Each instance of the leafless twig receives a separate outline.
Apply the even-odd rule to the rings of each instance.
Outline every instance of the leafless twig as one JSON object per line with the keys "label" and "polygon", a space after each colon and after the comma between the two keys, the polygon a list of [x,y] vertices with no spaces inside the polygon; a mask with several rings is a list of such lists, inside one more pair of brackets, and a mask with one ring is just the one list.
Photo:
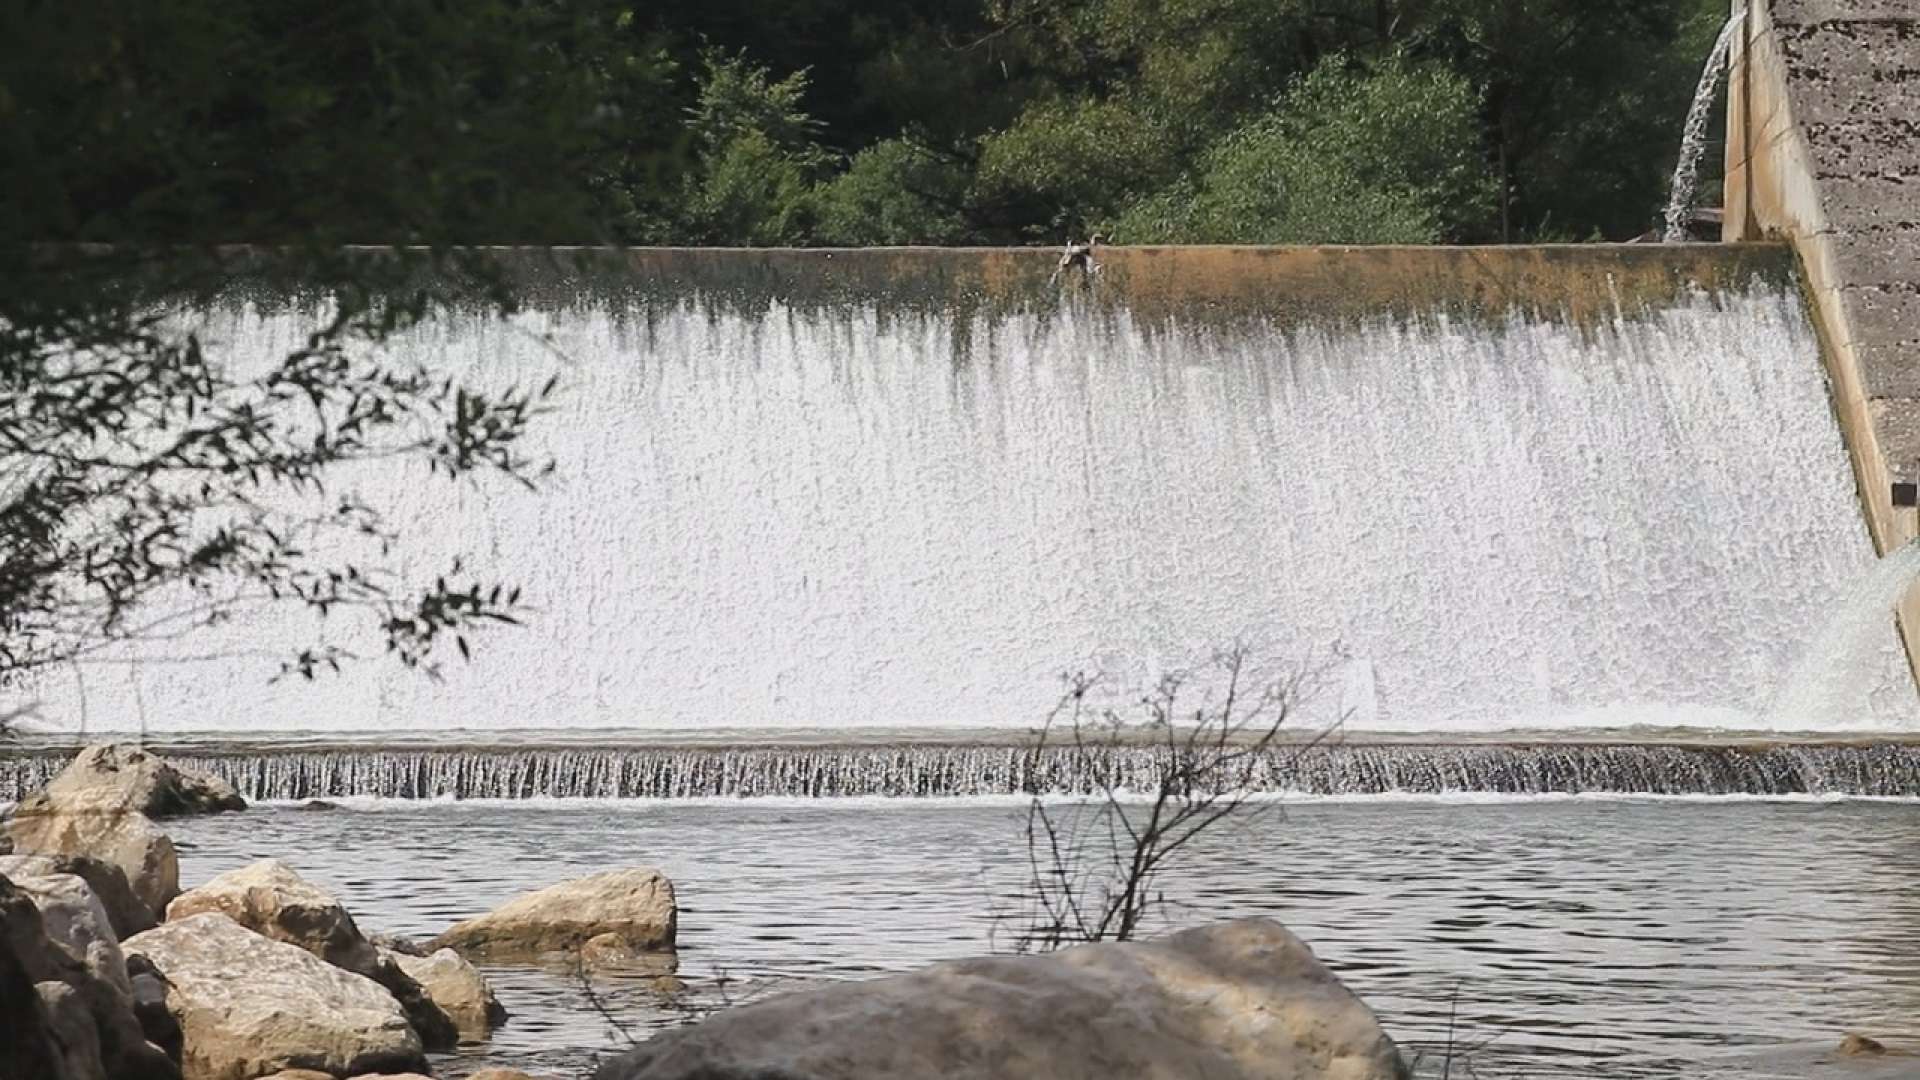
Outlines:
{"label": "leafless twig", "polygon": [[[1012,946],[1017,952],[1050,951],[1075,943],[1131,940],[1166,901],[1160,883],[1198,837],[1232,820],[1245,820],[1274,809],[1274,803],[1249,801],[1272,762],[1283,727],[1309,689],[1314,672],[1304,669],[1264,683],[1250,671],[1248,649],[1238,645],[1216,654],[1203,672],[1168,675],[1141,702],[1145,724],[1129,727],[1119,713],[1088,704],[1095,677],[1072,675],[1064,696],[1038,732],[1029,753],[1028,784],[1032,795],[1025,826],[1028,874],[1021,900],[1027,905]],[[1048,761],[1063,750],[1086,765],[1094,779],[1085,799],[1058,803],[1041,784]],[[1128,791],[1112,764],[1144,745],[1153,751],[1155,774],[1144,791]],[[1218,683],[1213,701],[1188,710],[1185,696],[1195,674],[1211,674]],[[1304,750],[1326,735],[1326,731],[1299,745]]]}

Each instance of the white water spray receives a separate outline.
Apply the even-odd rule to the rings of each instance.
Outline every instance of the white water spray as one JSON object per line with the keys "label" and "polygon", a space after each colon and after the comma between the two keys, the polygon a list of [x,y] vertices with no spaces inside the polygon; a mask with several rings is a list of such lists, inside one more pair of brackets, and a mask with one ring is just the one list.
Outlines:
{"label": "white water spray", "polygon": [[1671,184],[1669,201],[1665,213],[1665,241],[1669,243],[1684,242],[1688,237],[1687,225],[1696,193],[1698,168],[1704,149],[1716,89],[1736,33],[1744,23],[1746,9],[1742,8],[1727,21],[1715,42],[1702,73],[1685,123],[1679,157]]}
{"label": "white water spray", "polygon": [[1920,543],[1910,542],[1885,556],[1836,603],[1829,619],[1809,641],[1803,654],[1780,687],[1768,712],[1768,727],[1786,730],[1805,730],[1848,727],[1850,721],[1873,710],[1875,688],[1883,684],[1873,674],[1885,668],[1895,608],[1920,577]]}
{"label": "white water spray", "polygon": [[[282,611],[207,631],[206,652],[268,652],[268,659],[88,669],[92,729],[132,728],[144,709],[155,730],[627,729],[1029,727],[1056,702],[1060,672],[1090,665],[1146,681],[1238,638],[1277,660],[1321,656],[1337,641],[1360,662],[1321,699],[1359,728],[1460,732],[1601,724],[1752,724],[1808,634],[1874,561],[1808,323],[1791,286],[1761,282],[1593,325],[1520,314],[1497,326],[1438,317],[1352,326],[1303,322],[1223,335],[1201,323],[1152,326],[1080,308],[995,318],[885,313],[871,303],[743,315],[690,298],[647,313],[579,308],[527,313],[516,326],[457,316],[399,343],[398,357],[479,381],[543,379],[563,355],[564,414],[540,432],[560,471],[538,496],[429,485],[398,469],[369,470],[358,487],[418,539],[407,555],[432,568],[463,550],[522,585],[540,607],[524,631],[497,634],[441,684],[372,663],[321,687],[269,682],[275,656],[312,641],[313,626]],[[207,323],[238,355],[277,356],[304,341],[303,317],[227,309]],[[49,682],[45,713],[72,726],[79,688]],[[1912,694],[1903,661],[1862,678]],[[1901,716],[1846,717],[1847,729],[1908,725],[1912,701]]]}

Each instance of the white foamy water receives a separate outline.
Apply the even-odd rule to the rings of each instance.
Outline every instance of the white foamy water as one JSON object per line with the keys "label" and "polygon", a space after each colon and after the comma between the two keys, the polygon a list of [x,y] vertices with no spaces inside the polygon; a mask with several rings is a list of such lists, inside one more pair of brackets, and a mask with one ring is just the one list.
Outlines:
{"label": "white foamy water", "polygon": [[[1767,714],[1773,726],[1788,729],[1844,724],[1846,717],[1874,712],[1874,697],[1898,693],[1897,685],[1879,677],[1879,652],[1875,647],[1884,641],[1894,610],[1920,576],[1920,543],[1908,543],[1882,559],[1837,601],[1818,633],[1812,636],[1801,657],[1782,684]],[[1887,712],[1897,703],[1885,702],[1878,707]]]}
{"label": "white foamy water", "polygon": [[[1298,324],[1255,334],[1176,324],[1152,328],[1070,305],[1058,313],[968,321],[851,307],[822,315],[774,306],[753,320],[691,301],[625,318],[590,310],[437,324],[399,346],[404,354],[491,382],[563,376],[563,411],[543,432],[560,470],[542,494],[449,487],[399,469],[358,477],[360,488],[426,537],[411,557],[428,574],[455,550],[522,584],[539,609],[528,629],[488,635],[475,666],[453,665],[443,685],[376,663],[321,685],[266,685],[272,658],[84,668],[89,727],[308,729],[1032,726],[1054,702],[1063,670],[1099,667],[1116,697],[1237,637],[1268,657],[1347,657],[1320,700],[1359,728],[1455,732],[1633,723],[1752,727],[1815,627],[1874,561],[1817,359],[1817,344],[1791,289],[1761,286],[1594,328],[1518,317],[1497,331],[1436,318],[1342,330]],[[1888,626],[1849,661],[1869,704],[1792,727],[1867,730],[1910,723],[1914,693]],[[227,310],[209,332],[252,355],[280,354],[299,343],[299,319]],[[311,633],[304,619],[274,615],[192,643],[194,652],[290,649]],[[52,723],[77,724],[84,699],[67,672],[38,687]]]}

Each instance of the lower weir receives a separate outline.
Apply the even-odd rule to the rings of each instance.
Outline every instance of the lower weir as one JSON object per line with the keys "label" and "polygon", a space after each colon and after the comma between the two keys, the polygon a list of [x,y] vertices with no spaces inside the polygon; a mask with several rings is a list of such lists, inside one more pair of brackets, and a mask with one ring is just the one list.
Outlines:
{"label": "lower weir", "polygon": [[[222,776],[252,801],[373,797],[393,799],[619,799],[1017,796],[1032,793],[1085,794],[1110,786],[1135,792],[1152,791],[1170,756],[1165,749],[1141,745],[1049,749],[1038,754],[1018,744],[904,744],[445,748],[357,748],[168,750],[169,759]],[[1804,795],[1920,797],[1920,743],[1739,743],[1575,742],[1502,743],[1343,742],[1275,747],[1261,761],[1254,786],[1264,792],[1333,796],[1477,794]],[[19,799],[37,789],[65,763],[66,754],[47,750],[0,762],[0,798]]]}

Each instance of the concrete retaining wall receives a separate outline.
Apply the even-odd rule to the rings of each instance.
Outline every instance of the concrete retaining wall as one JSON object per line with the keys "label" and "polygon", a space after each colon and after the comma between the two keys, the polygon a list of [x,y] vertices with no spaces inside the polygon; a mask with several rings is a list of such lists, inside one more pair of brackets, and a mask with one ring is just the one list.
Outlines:
{"label": "concrete retaining wall", "polygon": [[[1914,509],[1894,506],[1893,484],[1920,482],[1920,5],[1912,0],[1753,0],[1734,48],[1729,96],[1725,239],[1789,238],[1799,254],[1870,529],[1881,553],[1913,539],[1920,530]],[[1902,622],[1910,656],[1920,671],[1920,596],[1903,605]]]}

